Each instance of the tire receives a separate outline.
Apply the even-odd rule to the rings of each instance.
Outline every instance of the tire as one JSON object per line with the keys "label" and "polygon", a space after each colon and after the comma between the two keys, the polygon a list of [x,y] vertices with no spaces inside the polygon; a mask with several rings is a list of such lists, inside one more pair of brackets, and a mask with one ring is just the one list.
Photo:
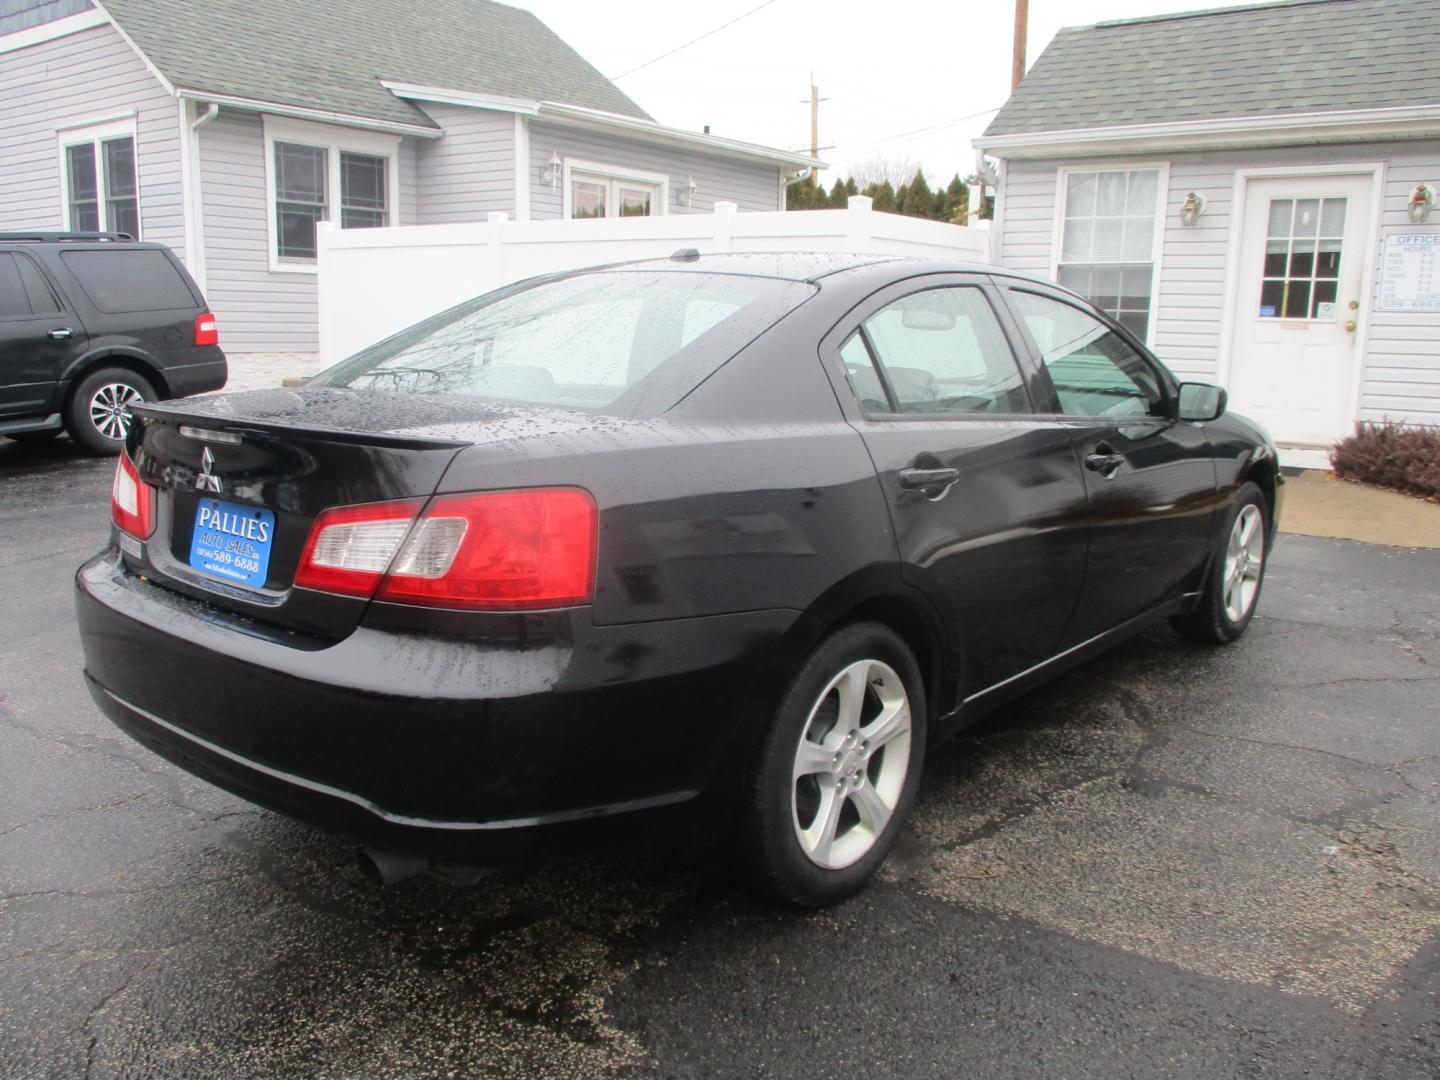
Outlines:
{"label": "tire", "polygon": [[1268,505],[1262,492],[1254,483],[1246,482],[1238,491],[1227,516],[1201,598],[1193,612],[1172,618],[1172,624],[1183,635],[1203,644],[1227,644],[1242,636],[1254,615],[1258,603],[1268,558],[1269,524]]}
{"label": "tire", "polygon": [[94,454],[115,455],[123,449],[129,424],[128,405],[159,399],[152,383],[129,369],[110,367],[95,370],[85,376],[73,390],[65,409],[65,425],[72,438],[83,448]]}
{"label": "tire", "polygon": [[843,627],[821,642],[796,672],[781,698],[748,777],[736,836],[742,868],[759,892],[808,908],[829,905],[855,894],[867,884],[891,850],[918,790],[926,742],[926,714],[923,682],[915,658],[899,636],[882,624],[867,622]]}

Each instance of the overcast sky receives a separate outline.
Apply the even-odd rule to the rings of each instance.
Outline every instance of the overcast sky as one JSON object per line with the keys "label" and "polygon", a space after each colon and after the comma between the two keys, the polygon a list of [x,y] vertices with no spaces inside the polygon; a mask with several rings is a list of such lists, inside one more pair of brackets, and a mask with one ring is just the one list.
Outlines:
{"label": "overcast sky", "polygon": [[[706,39],[616,82],[660,123],[695,130],[709,124],[714,134],[790,149],[809,147],[809,72],[826,98],[820,116],[821,156],[845,174],[851,164],[875,154],[913,158],[923,165],[932,184],[974,171],[971,141],[988,123],[988,114],[915,136],[905,134],[1001,106],[1009,92],[1013,3],[940,0],[855,4],[832,0],[773,0],[765,8]],[[763,0],[628,0],[616,6],[586,0],[510,0],[534,12],[600,70],[612,78],[758,6]],[[1028,59],[1032,63],[1060,27],[1214,6],[1201,0],[1031,0]]]}

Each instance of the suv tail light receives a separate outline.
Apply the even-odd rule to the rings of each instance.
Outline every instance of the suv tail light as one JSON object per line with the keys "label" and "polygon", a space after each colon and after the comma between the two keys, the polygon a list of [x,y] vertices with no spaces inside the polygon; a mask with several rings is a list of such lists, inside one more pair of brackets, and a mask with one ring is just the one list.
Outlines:
{"label": "suv tail light", "polygon": [[337,508],[320,514],[313,526],[293,582],[298,587],[414,605],[477,610],[533,610],[587,603],[593,599],[598,514],[590,494],[578,488],[548,488],[440,496],[417,521],[418,500]]}
{"label": "suv tail light", "polygon": [[112,486],[112,522],[123,532],[137,539],[147,540],[154,529],[153,510],[153,492],[149,485],[142,482],[134,465],[124,451],[119,454]]}
{"label": "suv tail light", "polygon": [[214,346],[219,344],[218,324],[212,312],[202,312],[196,316],[194,327],[194,346]]}

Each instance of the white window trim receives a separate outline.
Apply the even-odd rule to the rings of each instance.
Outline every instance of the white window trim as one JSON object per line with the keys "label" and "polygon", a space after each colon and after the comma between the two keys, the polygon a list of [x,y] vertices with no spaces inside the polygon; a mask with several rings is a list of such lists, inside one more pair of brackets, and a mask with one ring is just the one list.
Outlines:
{"label": "white window trim", "polygon": [[1146,346],[1153,351],[1159,317],[1162,256],[1167,224],[1166,211],[1168,206],[1170,161],[1143,161],[1117,163],[1068,165],[1059,167],[1056,174],[1056,207],[1053,228],[1049,278],[1058,283],[1059,269],[1062,259],[1069,174],[1076,173],[1151,170],[1157,171],[1157,203],[1151,255],[1152,271],[1150,316],[1147,322]]}
{"label": "white window trim", "polygon": [[387,207],[387,225],[398,225],[400,137],[373,132],[265,115],[263,117],[266,200],[265,204],[269,269],[274,273],[318,274],[318,261],[281,260],[278,255],[276,206],[275,143],[291,143],[322,149],[327,152],[326,220],[339,224],[341,186],[340,155],[343,151],[386,157]]}
{"label": "white window trim", "polygon": [[573,209],[572,172],[595,176],[610,180],[629,181],[657,186],[659,190],[658,208],[657,213],[649,216],[667,216],[669,212],[670,192],[670,179],[668,175],[648,172],[566,157],[564,161],[562,182],[563,186],[562,219],[570,221]]}
{"label": "white window trim", "polygon": [[89,123],[85,126],[57,130],[57,151],[60,173],[60,220],[64,231],[73,231],[69,217],[70,195],[70,180],[67,151],[72,146],[91,144],[95,145],[95,154],[98,208],[100,231],[108,231],[108,201],[105,193],[103,158],[99,143],[121,137],[130,137],[134,149],[137,214],[140,234],[135,239],[142,239],[144,231],[140,181],[139,146],[135,114],[129,114],[122,118]]}

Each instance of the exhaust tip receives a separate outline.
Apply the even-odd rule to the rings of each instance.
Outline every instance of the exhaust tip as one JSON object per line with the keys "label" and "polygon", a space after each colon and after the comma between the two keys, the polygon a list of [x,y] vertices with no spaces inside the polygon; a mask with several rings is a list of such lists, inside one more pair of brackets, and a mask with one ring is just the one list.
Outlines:
{"label": "exhaust tip", "polygon": [[366,847],[361,847],[356,852],[357,866],[362,876],[374,886],[387,887],[421,874],[431,867],[431,861],[423,856]]}

